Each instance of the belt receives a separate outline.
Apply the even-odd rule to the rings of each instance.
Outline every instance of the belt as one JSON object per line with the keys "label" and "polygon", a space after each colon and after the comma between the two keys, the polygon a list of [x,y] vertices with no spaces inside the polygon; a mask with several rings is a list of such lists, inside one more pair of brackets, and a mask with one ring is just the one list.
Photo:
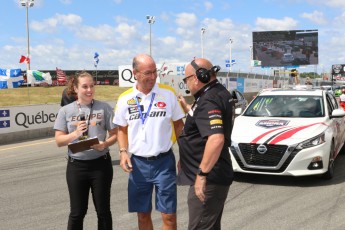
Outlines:
{"label": "belt", "polygon": [[110,155],[108,151],[106,154],[100,157],[94,159],[88,160],[81,160],[73,158],[69,156],[67,158],[68,161],[71,162],[90,162],[99,160],[104,159],[110,158]]}
{"label": "belt", "polygon": [[145,157],[143,156],[139,156],[132,154],[132,156],[137,158],[140,159],[148,161],[153,161],[159,159],[168,155],[172,153],[172,150],[170,149],[166,152],[161,153],[156,156]]}

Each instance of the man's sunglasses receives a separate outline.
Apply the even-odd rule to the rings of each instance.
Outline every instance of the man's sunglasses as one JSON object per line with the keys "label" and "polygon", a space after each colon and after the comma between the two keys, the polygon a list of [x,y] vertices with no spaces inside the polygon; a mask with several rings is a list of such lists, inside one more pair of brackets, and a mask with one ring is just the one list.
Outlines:
{"label": "man's sunglasses", "polygon": [[185,84],[187,83],[187,79],[192,77],[196,75],[195,74],[191,74],[193,75],[190,75],[182,79]]}

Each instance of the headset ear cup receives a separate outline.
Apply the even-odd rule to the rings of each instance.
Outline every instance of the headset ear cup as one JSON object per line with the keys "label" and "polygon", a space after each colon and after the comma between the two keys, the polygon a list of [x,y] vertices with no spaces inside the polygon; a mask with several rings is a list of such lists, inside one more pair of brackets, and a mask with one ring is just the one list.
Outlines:
{"label": "headset ear cup", "polygon": [[203,83],[208,83],[210,80],[210,71],[203,68],[201,68],[197,70],[196,73],[198,74],[196,74],[198,79]]}
{"label": "headset ear cup", "polygon": [[211,77],[210,75],[210,73],[211,75],[210,70],[204,69],[206,68],[200,68],[196,63],[194,59],[191,63],[191,64],[196,71],[196,75],[199,81],[201,81],[203,83],[207,83],[209,82]]}

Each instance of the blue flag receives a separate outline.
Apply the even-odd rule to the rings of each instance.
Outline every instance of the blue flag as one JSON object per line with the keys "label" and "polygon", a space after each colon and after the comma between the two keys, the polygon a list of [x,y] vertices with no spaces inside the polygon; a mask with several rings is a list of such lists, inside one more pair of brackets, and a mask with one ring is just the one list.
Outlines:
{"label": "blue flag", "polygon": [[4,121],[0,121],[0,128],[10,128],[10,120],[2,120]]}
{"label": "blue flag", "polygon": [[10,110],[9,109],[7,110],[0,110],[0,117],[10,117]]}
{"label": "blue flag", "polygon": [[94,66],[97,67],[98,66],[99,58],[99,54],[96,52],[95,51],[94,58]]}
{"label": "blue flag", "polygon": [[22,74],[21,69],[0,69],[0,89],[12,88],[16,88],[20,86],[24,83],[24,80]]}

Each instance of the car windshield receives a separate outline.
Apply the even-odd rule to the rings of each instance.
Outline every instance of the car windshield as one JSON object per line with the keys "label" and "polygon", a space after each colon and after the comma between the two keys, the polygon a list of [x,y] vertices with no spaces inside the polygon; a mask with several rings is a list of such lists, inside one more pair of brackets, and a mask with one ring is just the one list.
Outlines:
{"label": "car windshield", "polygon": [[323,101],[321,96],[301,96],[279,95],[274,95],[272,96],[257,96],[254,100],[250,105],[243,115],[245,116],[264,117],[324,117],[324,108]]}

